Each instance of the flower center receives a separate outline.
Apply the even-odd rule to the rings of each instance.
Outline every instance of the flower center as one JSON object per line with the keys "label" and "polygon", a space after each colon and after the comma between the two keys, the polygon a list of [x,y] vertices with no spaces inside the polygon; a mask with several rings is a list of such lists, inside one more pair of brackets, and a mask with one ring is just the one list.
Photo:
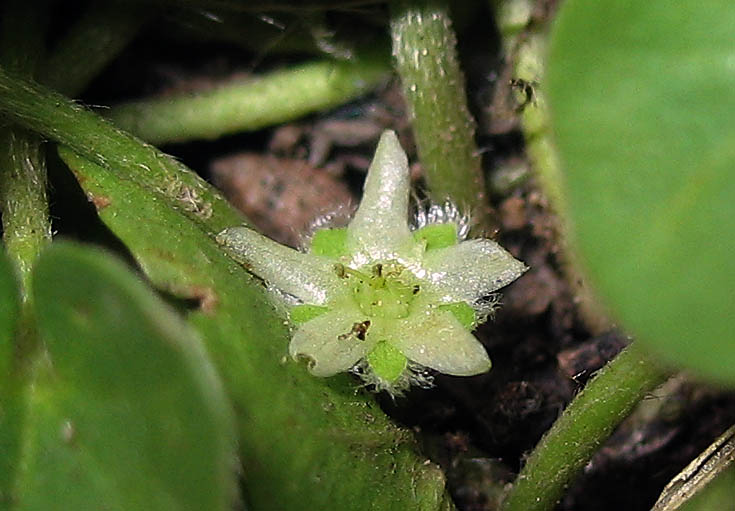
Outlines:
{"label": "flower center", "polygon": [[338,276],[347,279],[351,288],[353,298],[363,313],[371,317],[398,319],[408,317],[410,306],[420,289],[412,274],[396,261],[387,263],[377,263],[365,270],[358,271],[339,264],[335,266]]}

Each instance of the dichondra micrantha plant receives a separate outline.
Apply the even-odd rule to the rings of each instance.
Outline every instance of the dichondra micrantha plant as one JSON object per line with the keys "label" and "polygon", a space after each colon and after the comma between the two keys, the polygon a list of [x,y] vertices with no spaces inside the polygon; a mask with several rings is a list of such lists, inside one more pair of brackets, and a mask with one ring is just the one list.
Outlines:
{"label": "dichondra micrantha plant", "polygon": [[376,389],[399,395],[411,385],[428,386],[431,382],[430,369],[450,375],[469,376],[485,372],[492,367],[487,352],[471,331],[488,317],[495,303],[492,293],[519,277],[527,268],[495,242],[487,239],[465,240],[468,230],[467,220],[450,204],[420,209],[413,226],[408,221],[410,187],[408,162],[395,134],[389,131],[383,134],[367,176],[362,200],[347,228],[321,228],[314,233],[306,250],[302,252],[279,244],[246,227],[230,227],[217,236],[218,242],[227,247],[232,255],[279,292],[287,304],[293,333],[289,349],[292,358],[305,358],[312,375],[325,377],[351,370]]}

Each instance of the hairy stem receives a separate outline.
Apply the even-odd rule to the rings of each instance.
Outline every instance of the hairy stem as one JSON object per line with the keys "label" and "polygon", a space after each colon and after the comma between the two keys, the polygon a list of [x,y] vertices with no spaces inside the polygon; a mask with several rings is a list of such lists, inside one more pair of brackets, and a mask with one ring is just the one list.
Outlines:
{"label": "hairy stem", "polygon": [[[27,300],[32,266],[43,247],[51,238],[51,229],[46,192],[46,172],[45,161],[40,142],[36,136],[13,126],[0,129],[0,206],[2,210],[3,238],[6,249],[20,274],[22,299]],[[46,25],[45,5],[24,0],[11,0],[5,4],[2,14],[2,25],[0,29],[0,60],[3,66],[20,74],[31,76],[42,53],[43,32]]]}
{"label": "hairy stem", "polygon": [[19,271],[24,300],[26,300],[30,282],[31,268],[41,250],[51,239],[51,226],[49,218],[46,191],[46,173],[45,160],[40,142],[35,135],[17,128],[6,128],[0,132],[0,200],[2,204],[3,238],[8,253]]}
{"label": "hairy stem", "polygon": [[568,211],[564,189],[562,166],[552,140],[550,114],[545,94],[544,66],[550,17],[553,13],[547,13],[546,18],[538,19],[534,17],[533,1],[529,0],[494,0],[496,21],[502,38],[504,57],[512,70],[510,77],[516,86],[506,83],[499,83],[497,87],[507,87],[520,110],[520,122],[524,137],[528,159],[545,195],[550,199],[553,209],[562,219],[558,238],[564,249],[559,254],[565,276],[575,296],[581,316],[591,332],[600,333],[611,328],[612,323],[582,276],[574,249],[567,235],[568,226],[563,223]]}
{"label": "hairy stem", "polygon": [[126,179],[134,180],[142,186],[176,200],[186,215],[215,233],[243,222],[243,218],[213,188],[176,160],[114,126],[108,121],[59,94],[33,82],[0,70],[0,112],[19,124],[71,148],[74,152],[107,169],[114,167],[117,172],[123,172]]}
{"label": "hairy stem", "polygon": [[[52,239],[46,188],[47,181],[44,155],[41,142],[35,134],[14,126],[4,128],[0,133],[0,199],[2,203],[4,240],[7,250],[20,272],[24,300],[29,284],[31,267],[44,245]],[[119,4],[102,3],[104,6],[94,5],[72,29],[39,73],[54,86],[68,93],[77,93],[121,50],[145,17]],[[14,0],[5,5],[0,53],[3,67],[21,76],[31,76],[42,56],[43,31],[45,27],[45,17],[37,2]]]}
{"label": "hairy stem", "polygon": [[517,479],[513,488],[504,503],[503,511],[547,511],[552,510],[570,484],[597,450],[618,425],[647,393],[665,381],[668,373],[632,344],[599,372],[575,398],[533,451]]}
{"label": "hairy stem", "polygon": [[353,61],[323,61],[310,63],[275,72],[256,78],[234,80],[230,83],[196,93],[184,93],[123,104],[112,109],[109,116],[117,125],[147,141],[156,144],[202,138],[209,139],[236,132],[254,130],[295,119],[313,112],[335,107],[361,95],[387,79],[390,72],[387,56],[362,56]]}
{"label": "hairy stem", "polygon": [[448,2],[441,0],[395,0],[391,5],[391,29],[396,67],[402,81],[404,94],[413,122],[413,128],[418,150],[432,198],[439,202],[450,199],[473,212],[480,228],[487,226],[489,208],[486,201],[484,177],[482,172],[480,155],[475,143],[475,122],[468,110],[465,91],[465,82],[457,59],[456,38],[451,25]]}
{"label": "hairy stem", "polygon": [[[22,303],[17,312],[17,322],[11,337],[4,340],[7,344],[2,348],[6,357],[0,382],[0,429],[3,433],[0,442],[0,507],[7,509],[12,501],[9,490],[21,456],[23,431],[29,403],[28,393],[32,367],[32,355],[39,345],[30,298],[32,267],[38,255],[51,240],[51,227],[48,210],[45,158],[40,141],[37,136],[16,126],[4,126],[0,131],[0,208],[2,215],[4,247],[20,278],[20,296]],[[25,0],[9,0],[0,9],[0,64],[20,74],[31,76],[42,55],[43,34],[46,24],[46,5],[42,2],[32,2]]]}

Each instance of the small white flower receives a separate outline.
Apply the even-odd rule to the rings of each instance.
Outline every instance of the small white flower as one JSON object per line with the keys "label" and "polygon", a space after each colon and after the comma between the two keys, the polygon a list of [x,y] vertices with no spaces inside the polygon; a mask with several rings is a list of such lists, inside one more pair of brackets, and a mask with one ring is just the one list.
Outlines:
{"label": "small white flower", "polygon": [[351,370],[377,389],[400,395],[410,384],[425,385],[431,381],[426,367],[449,375],[468,376],[486,372],[492,366],[484,347],[470,332],[485,319],[493,306],[492,293],[519,277],[527,268],[496,243],[487,239],[463,240],[467,230],[465,221],[450,204],[444,207],[434,206],[419,213],[415,231],[408,223],[410,185],[407,158],[393,132],[387,131],[382,136],[367,176],[362,201],[348,227],[316,230],[307,254],[276,243],[245,227],[228,228],[217,236],[218,242],[229,249],[230,253],[273,287],[295,299],[289,310],[293,331],[289,352],[292,357],[308,359],[311,374],[324,377]]}

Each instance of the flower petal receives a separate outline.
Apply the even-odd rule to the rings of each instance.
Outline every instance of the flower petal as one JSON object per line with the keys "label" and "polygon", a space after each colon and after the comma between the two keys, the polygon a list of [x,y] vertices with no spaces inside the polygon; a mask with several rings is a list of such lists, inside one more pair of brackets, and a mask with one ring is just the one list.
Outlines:
{"label": "flower petal", "polygon": [[442,302],[474,301],[507,285],[519,277],[527,270],[526,266],[495,242],[487,239],[475,239],[462,242],[460,244],[427,252],[423,265],[426,272],[424,278],[433,283],[435,291],[439,293]]}
{"label": "flower petal", "polygon": [[369,324],[365,326],[364,317],[361,317],[356,309],[337,309],[317,317],[301,325],[294,334],[289,347],[289,353],[293,358],[306,357],[310,360],[309,370],[313,375],[322,377],[331,376],[337,373],[347,371],[372,350],[376,343],[375,339],[359,333],[360,328],[370,329]]}
{"label": "flower petal", "polygon": [[490,360],[483,346],[471,333],[467,331],[451,312],[443,310],[435,310],[430,313],[406,319],[396,328],[395,337],[391,337],[390,343],[411,360],[446,374],[458,376],[469,376],[487,372],[491,366]]}
{"label": "flower petal", "polygon": [[235,227],[226,229],[217,235],[216,239],[218,243],[231,249],[232,255],[254,273],[282,291],[295,296],[306,303],[324,305],[331,294],[342,287],[334,269],[334,262],[324,257],[303,253],[275,242],[246,227]]}
{"label": "flower petal", "polygon": [[411,238],[408,222],[408,204],[410,187],[409,172],[407,157],[393,131],[385,131],[381,137],[373,160],[368,172],[360,205],[348,227],[348,240],[350,251],[366,254],[370,260],[397,258],[396,256]]}

